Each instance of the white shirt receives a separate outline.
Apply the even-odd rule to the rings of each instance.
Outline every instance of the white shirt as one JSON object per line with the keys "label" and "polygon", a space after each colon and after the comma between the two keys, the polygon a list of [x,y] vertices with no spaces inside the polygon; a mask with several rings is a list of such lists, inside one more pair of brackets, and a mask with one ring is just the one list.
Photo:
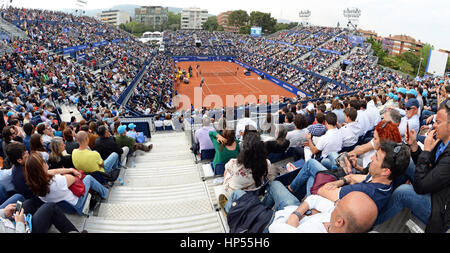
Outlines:
{"label": "white shirt", "polygon": [[241,136],[240,132],[244,132],[247,125],[250,125],[254,127],[254,129],[257,129],[257,124],[252,119],[248,118],[243,118],[239,120],[236,127],[236,138],[239,139],[241,138]]}
{"label": "white shirt", "polygon": [[417,115],[414,115],[409,119],[408,120],[406,116],[402,118],[400,124],[398,128],[403,140],[406,132],[406,123],[408,122],[410,132],[413,128],[417,134],[418,132],[419,134],[420,126],[420,122],[419,115],[415,114]]}
{"label": "white shirt", "polygon": [[46,202],[57,203],[64,200],[68,202],[72,205],[75,206],[77,203],[79,198],[74,195],[68,188],[67,184],[67,180],[64,175],[56,174],[50,182],[50,191],[47,195],[43,197],[39,197],[42,201]]}
{"label": "white shirt", "polygon": [[357,112],[357,117],[355,121],[356,122],[357,122],[360,127],[361,131],[359,136],[362,136],[366,134],[366,132],[370,130],[370,122],[367,116],[365,111],[359,110]]}
{"label": "white shirt", "polygon": [[288,132],[285,139],[290,141],[289,147],[298,147],[302,146],[303,142],[307,141],[306,140],[306,135],[308,132],[306,128],[304,129],[298,130],[298,129]]}
{"label": "white shirt", "polygon": [[373,100],[372,100],[367,103],[366,115],[368,116],[370,123],[371,128],[369,129],[373,129],[381,120],[381,116]]}
{"label": "white shirt", "polygon": [[350,147],[354,145],[358,142],[358,138],[359,134],[361,131],[360,127],[356,122],[352,122],[348,124],[347,124],[339,129],[341,133],[343,140],[342,148],[343,147]]}
{"label": "white shirt", "polygon": [[321,212],[310,216],[306,216],[300,220],[299,224],[296,228],[286,223],[289,217],[299,206],[288,206],[281,210],[276,212],[274,219],[272,223],[269,227],[269,233],[328,233],[323,223],[326,222],[330,222],[331,218],[331,214],[333,211],[335,206],[333,202],[329,200],[318,195],[309,195],[304,201],[308,203],[310,209],[315,209]]}
{"label": "white shirt", "polygon": [[162,127],[163,125],[163,121],[161,120],[155,120],[154,125],[155,123],[155,127]]}
{"label": "white shirt", "polygon": [[316,145],[315,145],[318,150],[322,151],[322,153],[321,157],[325,157],[329,154],[333,152],[339,152],[342,148],[343,141],[343,137],[339,129],[335,128],[333,129],[328,129],[324,136],[319,137],[319,139]]}

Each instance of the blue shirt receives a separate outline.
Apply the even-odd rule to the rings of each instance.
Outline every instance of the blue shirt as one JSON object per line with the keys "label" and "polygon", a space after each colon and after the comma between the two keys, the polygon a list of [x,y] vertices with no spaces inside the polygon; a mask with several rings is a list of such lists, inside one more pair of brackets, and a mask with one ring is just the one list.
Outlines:
{"label": "blue shirt", "polygon": [[435,162],[437,162],[437,161],[439,157],[445,150],[448,146],[450,142],[449,140],[447,143],[448,144],[444,144],[442,141],[438,147],[437,151],[436,152]]}
{"label": "blue shirt", "polygon": [[27,147],[25,148],[29,151],[27,152],[30,152],[30,140],[31,136],[28,135],[27,134],[23,140],[23,144]]}
{"label": "blue shirt", "polygon": [[26,199],[32,198],[34,195],[26,183],[24,172],[24,167],[20,166],[13,165],[12,169],[12,182],[17,192],[21,194]]}
{"label": "blue shirt", "polygon": [[392,184],[388,185],[377,183],[371,183],[372,179],[370,173],[363,182],[351,185],[347,185],[342,187],[339,193],[339,199],[341,199],[349,193],[355,191],[359,191],[364,193],[368,195],[375,203],[378,209],[379,214],[383,208],[387,203],[393,191]]}
{"label": "blue shirt", "polygon": [[7,170],[6,169],[4,170],[0,170],[0,185],[4,186],[5,190],[8,192],[15,191],[14,184],[13,186],[12,179],[12,171],[11,169]]}

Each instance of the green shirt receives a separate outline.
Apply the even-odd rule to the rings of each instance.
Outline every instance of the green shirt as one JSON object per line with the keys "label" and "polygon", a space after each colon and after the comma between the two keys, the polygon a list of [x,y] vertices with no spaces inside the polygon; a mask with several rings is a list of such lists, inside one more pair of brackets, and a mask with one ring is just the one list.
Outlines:
{"label": "green shirt", "polygon": [[240,151],[239,144],[237,139],[235,140],[236,144],[236,148],[234,150],[230,150],[221,144],[217,142],[217,138],[216,138],[219,133],[212,131],[209,134],[211,140],[214,146],[215,150],[215,154],[213,162],[213,165],[215,168],[216,164],[225,163],[227,163],[230,159],[234,158],[238,158],[237,157]]}
{"label": "green shirt", "polygon": [[133,138],[126,136],[118,135],[116,136],[115,136],[117,144],[122,148],[122,147],[126,146],[131,150],[129,151],[133,150],[134,147],[136,142]]}

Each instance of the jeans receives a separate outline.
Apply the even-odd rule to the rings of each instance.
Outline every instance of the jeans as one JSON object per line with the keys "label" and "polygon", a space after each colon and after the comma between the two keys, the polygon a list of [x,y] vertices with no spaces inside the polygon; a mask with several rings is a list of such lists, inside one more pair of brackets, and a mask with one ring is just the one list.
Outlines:
{"label": "jeans", "polygon": [[383,209],[378,216],[376,221],[374,225],[382,224],[384,222],[397,215],[403,208],[407,208],[418,218],[424,223],[426,224],[431,214],[431,194],[426,194],[420,195],[415,192],[412,185],[404,184],[395,189],[388,203]]}
{"label": "jeans", "polygon": [[329,170],[333,170],[337,169],[337,166],[335,160],[339,155],[337,152],[332,152],[326,157],[322,159],[321,164]]}
{"label": "jeans", "polygon": [[78,231],[68,218],[65,215],[61,209],[54,203],[45,203],[34,213],[32,215],[32,233],[47,233],[51,226],[51,225],[55,225],[56,229],[62,233],[67,233],[73,231]]}
{"label": "jeans", "polygon": [[16,204],[18,200],[19,201],[24,202],[25,200],[25,198],[20,194],[14,194],[14,195],[7,199],[0,205],[0,209],[4,209],[7,205],[12,204]]}
{"label": "jeans", "polygon": [[118,168],[119,162],[119,156],[117,153],[113,152],[114,153],[111,153],[109,157],[105,160],[104,161],[104,167],[105,173],[109,173],[110,172],[114,169]]}
{"label": "jeans", "polygon": [[78,201],[74,208],[80,213],[82,212],[84,205],[88,195],[90,189],[94,190],[94,191],[99,193],[102,198],[104,199],[107,197],[108,193],[107,189],[103,186],[96,180],[92,176],[88,175],[83,179],[83,182],[85,186],[85,192],[84,196],[80,196]]}
{"label": "jeans", "polygon": [[290,187],[294,193],[295,197],[299,199],[303,198],[305,194],[305,184],[306,186],[306,196],[311,195],[310,190],[314,182],[315,177],[317,172],[327,170],[321,163],[314,159],[309,159],[305,164],[293,181],[291,182]]}
{"label": "jeans", "polygon": [[415,166],[414,162],[413,162],[412,158],[410,158],[410,162],[408,167],[404,173],[393,180],[393,185],[395,190],[398,186],[399,186],[407,182],[407,180],[410,180],[412,184],[414,182]]}

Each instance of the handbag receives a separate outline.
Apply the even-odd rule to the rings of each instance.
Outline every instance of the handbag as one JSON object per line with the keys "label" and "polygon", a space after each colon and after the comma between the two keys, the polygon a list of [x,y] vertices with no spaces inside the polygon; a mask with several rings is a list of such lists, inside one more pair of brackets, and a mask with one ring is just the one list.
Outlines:
{"label": "handbag", "polygon": [[321,171],[317,172],[313,185],[310,189],[310,191],[312,195],[317,194],[317,193],[320,188],[321,187],[327,183],[335,181],[338,179],[337,175],[333,172],[329,170],[324,170],[326,171]]}
{"label": "handbag", "polygon": [[81,178],[75,176],[76,180],[69,188],[76,197],[79,197],[84,196],[85,192],[85,186],[82,180],[84,179],[86,175],[85,175],[84,171],[80,170],[77,170],[82,174]]}

